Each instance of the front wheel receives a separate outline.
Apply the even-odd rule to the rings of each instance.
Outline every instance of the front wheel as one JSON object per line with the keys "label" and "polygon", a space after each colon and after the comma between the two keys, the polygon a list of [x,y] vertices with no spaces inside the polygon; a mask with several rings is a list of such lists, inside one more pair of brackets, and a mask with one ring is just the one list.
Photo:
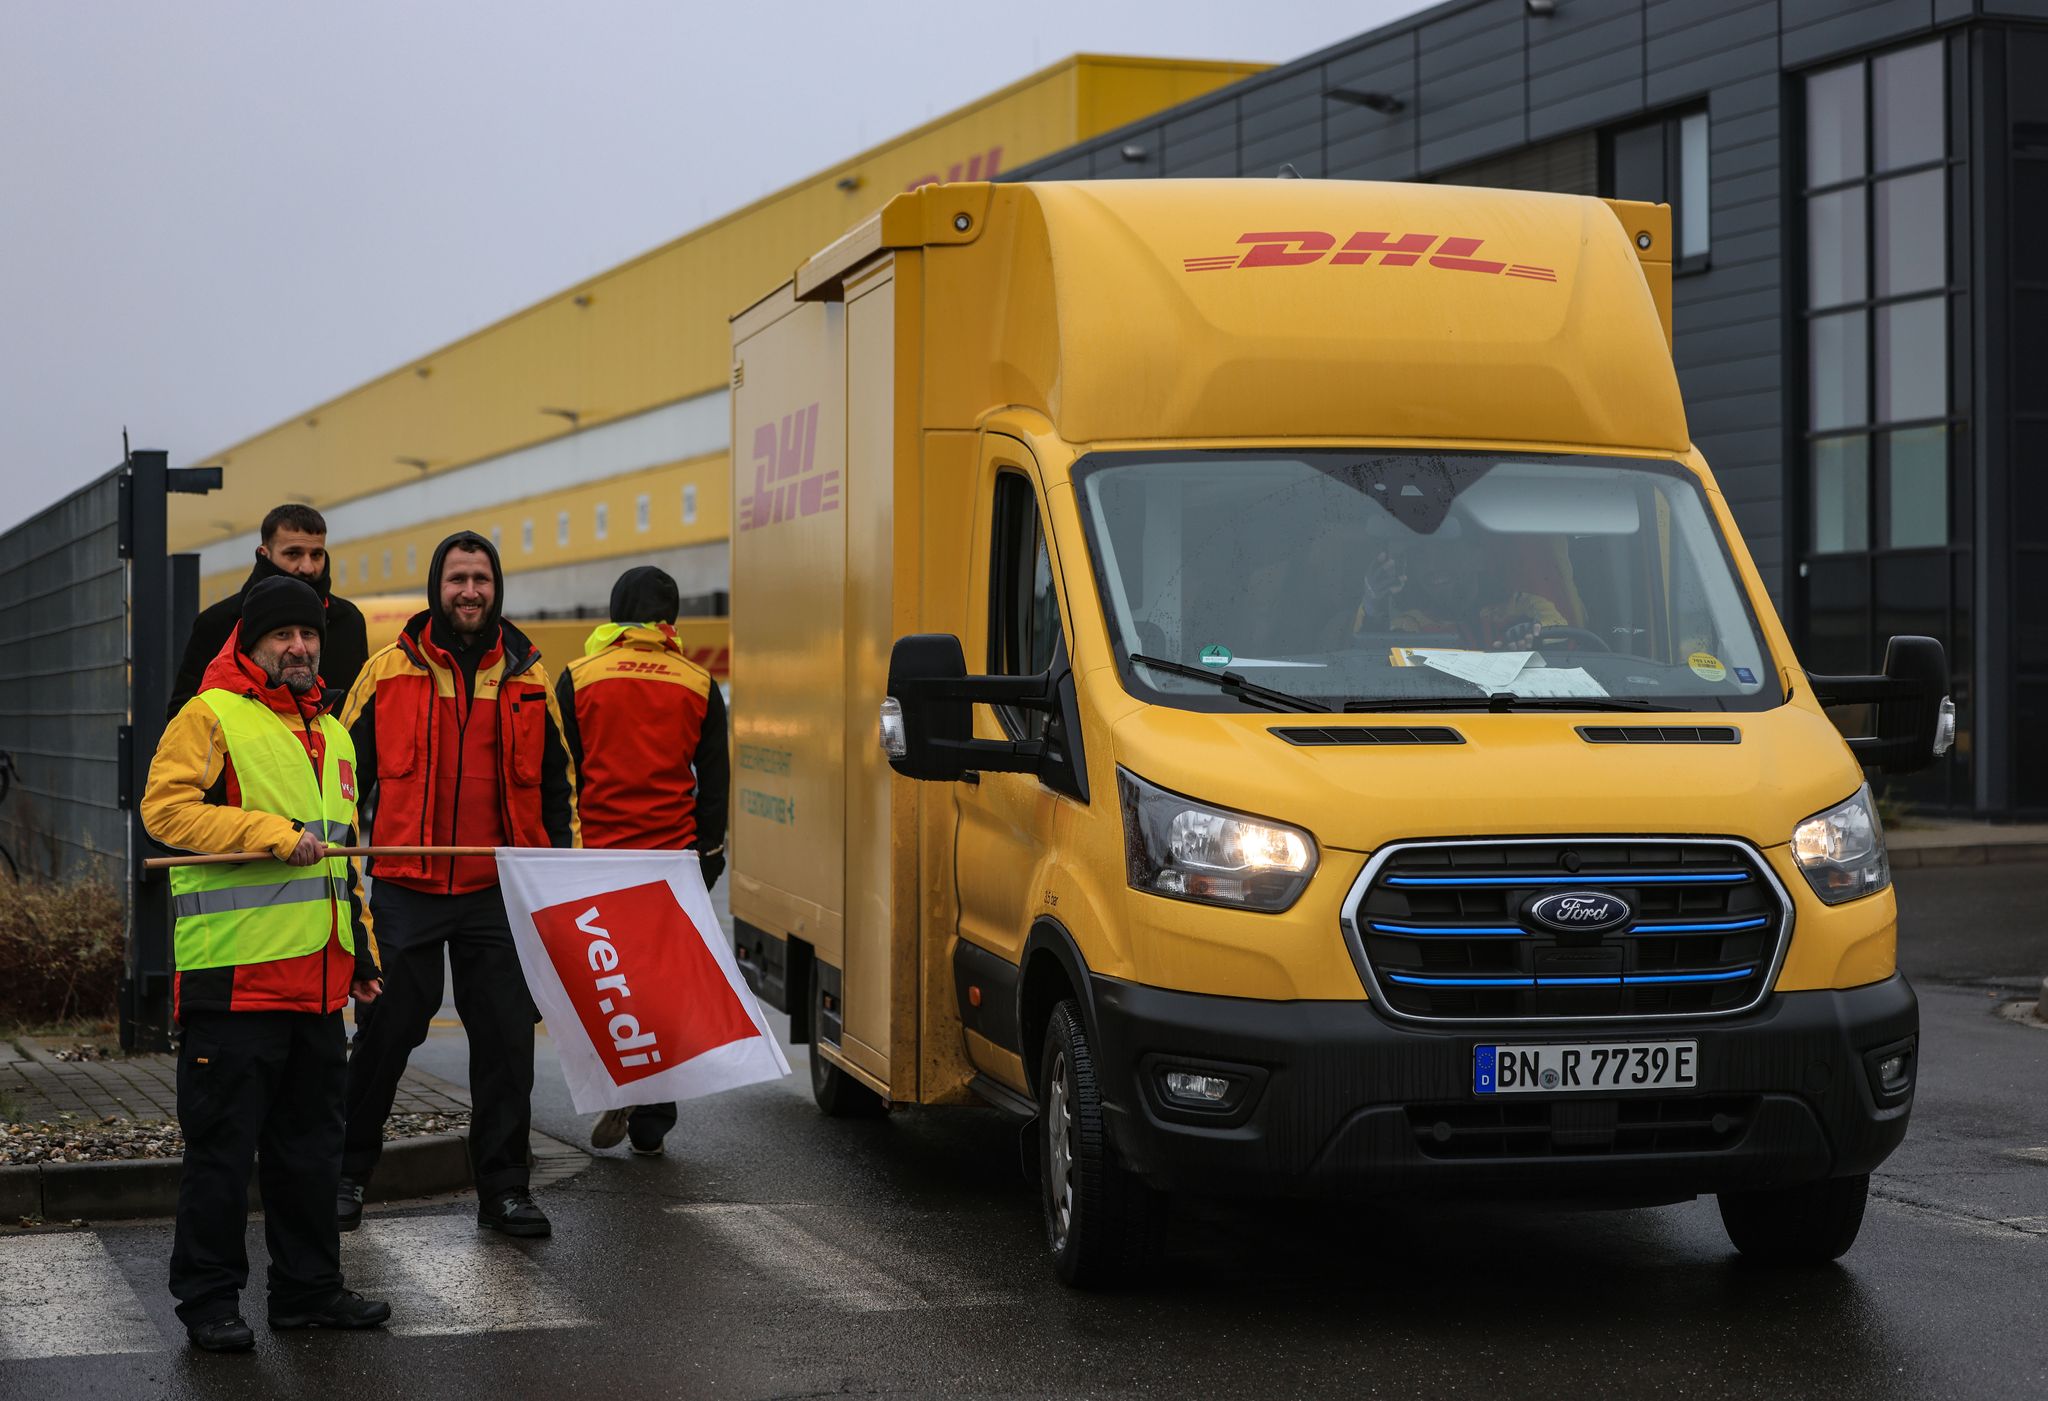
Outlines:
{"label": "front wheel", "polygon": [[811,979],[811,1043],[809,1053],[810,1080],[815,1102],[827,1116],[838,1118],[874,1118],[886,1114],[889,1106],[887,1100],[821,1055],[819,1033],[824,1018],[823,989],[820,980],[814,975]]}
{"label": "front wheel", "polygon": [[1165,1220],[1165,1199],[1115,1161],[1105,1126],[1096,1062],[1077,1005],[1069,999],[1054,1008],[1044,1042],[1039,1083],[1040,1131],[1040,1191],[1045,1225],[1057,1275],[1064,1283],[1084,1287],[1107,1286],[1142,1275],[1157,1253]]}
{"label": "front wheel", "polygon": [[1728,1237],[1742,1255],[1765,1265],[1815,1265],[1833,1261],[1848,1251],[1857,1237],[1865,1211],[1869,1180],[1867,1174],[1821,1181],[1790,1188],[1719,1194],[1719,1208]]}

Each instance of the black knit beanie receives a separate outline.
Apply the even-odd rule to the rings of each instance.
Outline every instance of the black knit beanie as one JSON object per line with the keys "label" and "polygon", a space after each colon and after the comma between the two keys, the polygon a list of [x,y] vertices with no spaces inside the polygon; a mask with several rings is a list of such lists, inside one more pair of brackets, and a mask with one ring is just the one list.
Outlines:
{"label": "black knit beanie", "polygon": [[325,608],[317,591],[310,585],[294,577],[271,577],[259,581],[245,591],[242,601],[238,646],[243,653],[252,653],[257,643],[272,631],[294,625],[310,628],[324,636],[327,624]]}
{"label": "black knit beanie", "polygon": [[616,623],[674,623],[678,617],[679,591],[675,580],[663,570],[653,566],[638,566],[625,571],[615,583],[610,600],[610,619]]}

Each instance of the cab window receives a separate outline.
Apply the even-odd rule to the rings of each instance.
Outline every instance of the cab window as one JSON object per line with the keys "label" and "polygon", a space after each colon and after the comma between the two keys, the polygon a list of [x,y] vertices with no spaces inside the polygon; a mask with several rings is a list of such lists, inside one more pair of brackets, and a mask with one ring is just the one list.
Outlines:
{"label": "cab window", "polygon": [[[1048,551],[1032,484],[1021,474],[1006,471],[997,478],[993,517],[993,549],[990,578],[990,675],[1037,675],[1051,667],[1060,641],[1060,622]],[[1000,706],[994,707],[1006,730],[1015,738],[1042,739],[1048,722],[1047,714]]]}

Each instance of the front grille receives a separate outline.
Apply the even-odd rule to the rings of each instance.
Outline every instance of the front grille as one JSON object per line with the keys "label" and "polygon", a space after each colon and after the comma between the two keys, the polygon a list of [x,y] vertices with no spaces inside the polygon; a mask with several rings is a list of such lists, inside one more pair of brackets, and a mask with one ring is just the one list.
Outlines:
{"label": "front grille", "polygon": [[1406,1111],[1419,1151],[1439,1160],[1713,1152],[1737,1144],[1756,1114],[1757,1096],[1659,1096],[1634,1098],[1537,1102],[1515,1101],[1411,1105]]}
{"label": "front grille", "polygon": [[[1345,916],[1353,953],[1374,1000],[1397,1016],[1446,1021],[1514,1021],[1703,1015],[1741,1011],[1763,999],[1791,926],[1789,903],[1753,848],[1727,839],[1582,839],[1401,844],[1386,849],[1368,865]],[[1530,910],[1543,896],[1580,891],[1618,897],[1633,910],[1628,920],[1601,932],[1546,927]]]}
{"label": "front grille", "polygon": [[1588,725],[1578,727],[1577,731],[1586,742],[1600,744],[1740,744],[1740,730],[1732,726],[1654,726]]}
{"label": "front grille", "polygon": [[1453,728],[1441,726],[1371,726],[1346,725],[1326,727],[1273,727],[1271,733],[1291,744],[1299,746],[1356,745],[1459,745],[1465,742],[1460,732]]}

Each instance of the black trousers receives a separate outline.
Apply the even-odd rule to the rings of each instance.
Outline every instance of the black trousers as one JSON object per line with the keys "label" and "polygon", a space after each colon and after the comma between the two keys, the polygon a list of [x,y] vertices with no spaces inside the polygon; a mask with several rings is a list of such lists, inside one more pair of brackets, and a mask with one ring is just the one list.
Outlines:
{"label": "black trousers", "polygon": [[630,1112],[628,1120],[628,1134],[637,1142],[659,1141],[674,1127],[678,1117],[678,1110],[675,1102],[635,1106]]}
{"label": "black trousers", "polygon": [[442,1002],[444,957],[452,970],[456,1008],[468,1039],[472,1105],[469,1150],[473,1177],[479,1197],[528,1185],[536,1010],[524,980],[498,889],[455,895],[424,894],[381,880],[372,886],[371,909],[385,988],[370,1020],[361,1027],[347,1065],[346,1132],[340,1170],[359,1183],[368,1181],[382,1152],[382,1131],[411,1051],[422,1043]]}
{"label": "black trousers", "polygon": [[340,1012],[187,1012],[178,1070],[178,1109],[185,1145],[169,1281],[180,1319],[189,1325],[237,1313],[249,1271],[245,1240],[252,1168],[260,1177],[268,1254],[268,1302],[274,1314],[326,1303],[342,1286],[334,1195],[341,1170],[345,1045]]}

